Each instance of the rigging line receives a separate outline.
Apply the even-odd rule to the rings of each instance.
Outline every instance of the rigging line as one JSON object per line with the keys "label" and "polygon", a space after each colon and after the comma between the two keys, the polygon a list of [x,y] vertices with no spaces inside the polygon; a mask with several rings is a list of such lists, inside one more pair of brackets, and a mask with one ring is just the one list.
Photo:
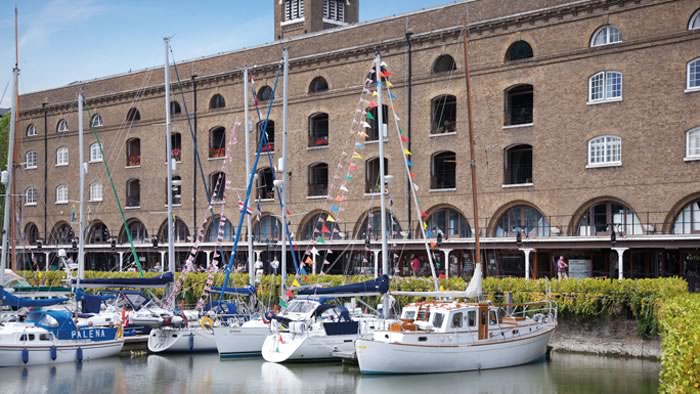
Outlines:
{"label": "rigging line", "polygon": [[1,104],[4,100],[7,90],[9,86],[9,79],[3,91],[2,97],[0,98],[0,102]]}

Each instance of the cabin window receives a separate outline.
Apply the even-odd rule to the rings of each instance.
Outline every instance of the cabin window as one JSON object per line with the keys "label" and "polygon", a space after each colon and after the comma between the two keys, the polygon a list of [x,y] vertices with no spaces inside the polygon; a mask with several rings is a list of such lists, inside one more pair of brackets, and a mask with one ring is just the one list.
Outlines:
{"label": "cabin window", "polygon": [[497,325],[498,323],[497,317],[495,311],[489,311],[489,325]]}
{"label": "cabin window", "polygon": [[451,328],[462,328],[463,314],[464,313],[461,312],[453,314],[451,326]]}
{"label": "cabin window", "polygon": [[476,325],[476,311],[472,310],[473,311],[468,311],[467,316],[469,327],[475,327]]}
{"label": "cabin window", "polygon": [[40,334],[40,338],[39,336],[40,341],[49,341],[53,338],[51,338],[51,334]]}
{"label": "cabin window", "polygon": [[442,313],[437,313],[437,312],[433,314],[433,316],[432,323],[434,327],[438,328],[442,327],[444,319],[444,314]]}
{"label": "cabin window", "polygon": [[415,319],[416,311],[414,310],[410,310],[408,311],[404,311],[402,318],[403,319],[408,319],[413,320]]}
{"label": "cabin window", "polygon": [[35,339],[35,334],[24,334],[20,337],[20,341],[34,341]]}

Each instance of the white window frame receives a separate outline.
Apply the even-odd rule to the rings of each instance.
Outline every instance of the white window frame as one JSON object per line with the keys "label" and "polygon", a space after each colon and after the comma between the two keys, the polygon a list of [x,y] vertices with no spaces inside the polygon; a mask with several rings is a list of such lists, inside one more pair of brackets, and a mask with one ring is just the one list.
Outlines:
{"label": "white window frame", "polygon": [[98,114],[93,115],[90,121],[90,127],[95,128],[104,126],[103,125],[103,121],[101,115],[97,113]]}
{"label": "white window frame", "polygon": [[[693,161],[700,160],[700,126],[695,128],[691,129],[686,132],[686,154],[684,160],[687,161]],[[691,135],[693,136],[695,141],[697,141],[695,146],[690,145],[692,140]]]}
{"label": "white window frame", "polygon": [[[620,43],[623,41],[621,32],[616,26],[609,24],[608,25],[602,26],[596,30],[591,39],[590,43],[590,47],[598,47]],[[596,39],[598,38],[600,34],[605,34],[605,42],[600,44],[595,44]],[[612,41],[612,37],[610,33],[612,28],[617,31],[617,37],[618,37],[617,41]]]}
{"label": "white window frame", "polygon": [[37,169],[38,167],[38,155],[36,151],[30,150],[25,153],[25,169]]}
{"label": "white window frame", "polygon": [[57,186],[55,190],[56,194],[56,199],[55,203],[58,205],[59,204],[68,204],[69,200],[69,190],[67,185],[62,184]]}
{"label": "white window frame", "polygon": [[90,145],[90,152],[89,163],[98,163],[103,161],[102,150],[100,146],[101,144],[96,142]]}
{"label": "white window frame", "polygon": [[284,10],[283,8],[284,16],[282,25],[296,23],[304,20],[304,0],[284,0]]}
{"label": "white window frame", "polygon": [[[57,167],[68,166],[69,164],[69,151],[67,147],[59,147],[56,151],[56,162],[55,166]],[[65,160],[60,160],[65,156]],[[65,155],[61,153],[65,152]]]}
{"label": "white window frame", "polygon": [[89,185],[89,201],[92,202],[99,202],[103,201],[103,185],[99,182],[95,182]]}
{"label": "white window frame", "polygon": [[[609,102],[622,101],[623,97],[623,86],[624,80],[623,73],[618,71],[601,71],[590,77],[588,81],[588,104],[593,104],[598,103]],[[601,76],[603,77],[602,84],[602,98],[593,98],[593,85],[594,79]],[[619,96],[611,96],[611,88],[613,80],[612,76],[619,76],[620,85],[619,92]]]}
{"label": "white window frame", "polygon": [[[700,9],[698,9],[693,15],[689,21],[688,30],[700,30]],[[695,23],[696,24],[698,25],[694,27]]]}
{"label": "white window frame", "polygon": [[57,125],[57,132],[60,133],[64,133],[69,131],[69,129],[68,122],[64,119],[60,119]]}
{"label": "white window frame", "polygon": [[[38,201],[37,190],[35,187],[32,186],[25,189],[25,201],[24,205],[27,206],[34,206],[38,205]],[[29,197],[31,196],[32,198]]]}
{"label": "white window frame", "polygon": [[696,68],[698,74],[700,74],[700,57],[688,61],[687,65],[686,74],[686,92],[700,91],[700,76],[696,82],[698,84],[695,86],[691,86],[691,67]]}
{"label": "white window frame", "polygon": [[[622,140],[620,137],[613,135],[601,135],[590,139],[587,144],[587,151],[588,163],[586,167],[587,168],[618,167],[622,165]],[[602,155],[603,161],[593,161],[593,144],[599,142],[602,138]],[[619,150],[617,160],[607,160],[606,158],[611,155],[610,150],[615,149],[615,145],[617,145],[617,149]]]}
{"label": "white window frame", "polygon": [[26,136],[30,137],[35,136],[39,135],[38,134],[36,127],[34,124],[31,124],[27,127],[26,132]]}

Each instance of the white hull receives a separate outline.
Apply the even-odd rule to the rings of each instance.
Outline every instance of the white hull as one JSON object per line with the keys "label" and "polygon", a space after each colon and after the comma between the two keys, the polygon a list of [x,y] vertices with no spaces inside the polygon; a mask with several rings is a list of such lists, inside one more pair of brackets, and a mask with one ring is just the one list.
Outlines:
{"label": "white hull", "polygon": [[551,328],[544,329],[534,334],[518,338],[499,341],[486,341],[482,343],[448,346],[428,345],[411,345],[360,339],[356,341],[355,348],[360,369],[362,374],[408,374],[456,372],[500,368],[526,364],[540,359],[545,356],[550,338],[556,325],[551,325]]}
{"label": "white hull", "polygon": [[281,362],[306,362],[327,361],[329,360],[338,361],[340,360],[332,356],[333,351],[348,352],[352,352],[354,348],[354,341],[358,338],[358,334],[348,335],[313,335],[293,334],[284,332],[269,335],[266,339],[262,347],[262,356],[267,361],[280,363]]}
{"label": "white hull", "polygon": [[159,328],[151,330],[148,339],[148,347],[149,351],[154,353],[169,352],[212,352],[217,350],[213,332],[206,328]]}
{"label": "white hull", "polygon": [[[0,346],[0,367],[22,366],[29,365],[40,365],[81,361],[108,357],[116,355],[121,351],[124,344],[124,339],[109,341],[77,343],[66,345],[55,345],[56,351],[56,357],[54,361],[51,356],[51,346],[42,346],[6,345]],[[27,349],[27,362],[23,362],[23,351]],[[81,348],[82,356],[81,360],[78,349]]]}
{"label": "white hull", "polygon": [[214,336],[217,349],[221,358],[252,357],[256,357],[261,355],[261,349],[266,338],[270,333],[270,328],[266,325],[250,327],[214,327]]}

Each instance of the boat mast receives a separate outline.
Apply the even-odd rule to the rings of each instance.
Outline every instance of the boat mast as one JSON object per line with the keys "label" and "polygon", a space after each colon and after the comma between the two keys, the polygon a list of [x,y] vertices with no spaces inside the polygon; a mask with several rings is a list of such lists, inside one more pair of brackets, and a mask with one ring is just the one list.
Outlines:
{"label": "boat mast", "polygon": [[[250,164],[250,144],[249,140],[251,131],[249,116],[249,104],[248,67],[246,66],[243,71],[244,105],[244,113],[245,155],[245,173],[249,176],[251,175]],[[248,263],[249,269],[249,284],[254,287],[255,284],[254,260],[253,243],[253,232],[251,215],[246,214],[247,220]]]}
{"label": "boat mast", "polygon": [[84,98],[81,91],[78,95],[78,117],[79,161],[79,238],[78,259],[78,276],[76,286],[76,288],[79,288],[81,279],[84,279],[84,236],[85,232],[84,211],[85,174],[84,149],[84,118],[83,113],[84,109]]}
{"label": "boat mast", "polygon": [[[16,266],[15,255],[15,210],[14,202],[12,197],[16,192],[15,178],[14,180],[14,176],[8,186],[10,190],[7,201],[12,201],[10,213],[11,220],[10,225],[10,237],[11,241],[9,246],[10,252],[11,266],[14,270]],[[15,67],[18,71],[17,80],[17,85],[13,94],[11,97],[14,101],[16,106],[15,111],[15,119],[10,121],[14,124],[17,122],[17,116],[20,104],[19,99],[18,77],[19,75],[19,60],[18,21],[18,9],[16,5],[15,8]],[[9,143],[15,144],[14,140]],[[11,170],[14,171],[14,166]]]}
{"label": "boat mast", "polygon": [[172,157],[171,124],[170,103],[170,76],[169,53],[169,46],[170,38],[164,37],[165,63],[164,67],[165,89],[165,93],[166,147],[167,186],[167,224],[168,246],[168,271],[175,274],[176,270],[175,261],[173,221],[172,202],[173,186],[172,175],[174,164]]}
{"label": "boat mast", "polygon": [[[381,55],[377,52],[375,59],[375,78],[377,94],[377,124],[378,130],[379,160],[380,184],[380,203],[381,225],[381,248],[382,270],[385,275],[389,275],[388,250],[388,246],[386,230],[386,210],[385,191],[386,187],[385,180],[385,165],[384,160],[385,156],[384,149],[384,126],[382,96]],[[383,296],[383,315],[385,318],[389,317],[389,297]]]}
{"label": "boat mast", "polygon": [[[10,234],[10,223],[12,199],[12,190],[11,186],[13,181],[14,163],[14,149],[17,101],[13,100],[10,115],[10,125],[8,147],[7,163],[5,186],[5,200],[3,222],[3,227],[0,263],[0,289],[4,283],[5,269],[7,265],[8,249],[8,237]],[[13,70],[13,86],[12,97],[16,97],[18,86],[19,68],[16,64]],[[3,300],[0,299],[0,306]]]}
{"label": "boat mast", "polygon": [[287,268],[287,254],[286,250],[287,234],[287,209],[286,205],[288,173],[286,169],[287,159],[287,145],[288,123],[288,49],[284,47],[283,52],[283,123],[282,146],[282,162],[279,166],[282,172],[281,203],[282,238],[281,239],[281,276],[282,274],[281,288],[282,298],[285,297],[286,290]]}

